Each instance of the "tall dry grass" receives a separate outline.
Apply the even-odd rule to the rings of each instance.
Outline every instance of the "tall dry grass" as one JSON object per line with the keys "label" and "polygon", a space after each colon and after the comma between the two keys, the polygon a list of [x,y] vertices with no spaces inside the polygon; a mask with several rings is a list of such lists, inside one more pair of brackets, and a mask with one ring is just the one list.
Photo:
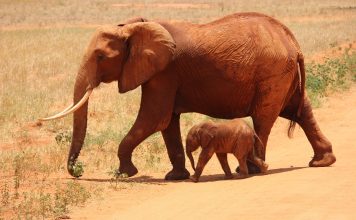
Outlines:
{"label": "tall dry grass", "polygon": [[[72,126],[71,117],[47,123],[41,127],[32,127],[27,125],[42,116],[54,113],[71,103],[74,79],[83,53],[96,26],[109,23],[114,24],[134,16],[141,16],[153,19],[188,20],[194,22],[206,22],[230,13],[241,11],[258,11],[277,17],[292,30],[302,47],[307,59],[314,54],[342,43],[356,40],[356,17],[355,13],[356,3],[351,0],[301,1],[303,0],[269,1],[250,0],[246,1],[225,1],[199,0],[194,2],[208,4],[210,7],[183,8],[156,7],[161,1],[150,0],[140,1],[142,6],[116,7],[111,5],[121,3],[131,3],[131,1],[62,1],[58,0],[42,1],[0,0],[0,176],[1,200],[6,202],[7,194],[12,205],[1,203],[0,210],[7,217],[13,215],[15,209],[31,209],[31,203],[43,206],[35,210],[27,210],[32,216],[55,215],[54,207],[65,211],[66,207],[55,205],[55,191],[50,191],[59,180],[62,184],[59,191],[76,190],[86,196],[86,191],[79,187],[67,186],[66,181],[49,178],[67,177],[65,165]],[[100,86],[90,99],[88,129],[87,137],[80,159],[84,163],[86,176],[100,173],[108,178],[119,163],[116,155],[118,144],[136,119],[140,98],[140,89],[122,95],[118,94],[116,83]],[[169,164],[162,138],[159,134],[154,134],[138,147],[133,157],[134,163],[142,170],[165,173]],[[183,140],[190,126],[207,117],[197,114],[184,114],[181,121]],[[84,184],[90,192],[95,185],[105,186],[94,182]],[[165,3],[191,3],[191,1],[172,1],[165,1]],[[47,191],[38,190],[45,184]],[[23,193],[28,193],[26,198]]]}

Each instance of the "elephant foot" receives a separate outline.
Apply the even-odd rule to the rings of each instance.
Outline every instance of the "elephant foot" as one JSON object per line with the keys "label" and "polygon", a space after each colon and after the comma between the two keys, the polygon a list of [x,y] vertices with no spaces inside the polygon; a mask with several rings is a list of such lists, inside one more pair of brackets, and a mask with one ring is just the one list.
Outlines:
{"label": "elephant foot", "polygon": [[249,177],[249,175],[248,174],[244,174],[238,173],[236,177],[238,179],[244,179]]}
{"label": "elephant foot", "polygon": [[199,182],[199,178],[194,175],[193,175],[189,177],[189,179],[196,183]]}
{"label": "elephant foot", "polygon": [[[252,163],[248,161],[247,160],[247,165],[249,174],[257,174],[261,173],[261,171],[259,167]],[[236,172],[239,173],[240,173],[240,170],[239,165],[236,169]]]}
{"label": "elephant foot", "polygon": [[130,177],[136,175],[138,172],[137,168],[135,167],[131,161],[129,163],[125,164],[120,164],[119,170],[117,171],[117,175],[124,175],[128,177]]}
{"label": "elephant foot", "polygon": [[225,175],[224,179],[228,180],[229,179],[233,179],[233,175],[231,174],[229,175]]}
{"label": "elephant foot", "polygon": [[309,162],[309,166],[312,167],[323,167],[328,166],[334,163],[335,163],[336,159],[335,155],[331,152],[329,152],[322,154],[318,154],[314,155],[313,159]]}
{"label": "elephant foot", "polygon": [[268,169],[268,167],[269,165],[263,162],[261,168],[260,166],[261,173],[266,174]]}
{"label": "elephant foot", "polygon": [[174,169],[174,167],[171,171],[166,174],[165,179],[166,180],[184,180],[189,178],[190,174],[188,170],[184,168],[185,169]]}

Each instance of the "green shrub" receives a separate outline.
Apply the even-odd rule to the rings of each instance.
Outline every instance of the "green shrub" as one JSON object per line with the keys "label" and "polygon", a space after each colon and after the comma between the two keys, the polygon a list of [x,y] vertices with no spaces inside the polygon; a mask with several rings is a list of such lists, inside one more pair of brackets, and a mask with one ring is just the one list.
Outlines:
{"label": "green shrub", "polygon": [[58,133],[55,137],[56,142],[58,145],[62,145],[69,144],[71,142],[72,138],[72,134],[68,131],[62,131]]}
{"label": "green shrub", "polygon": [[83,175],[84,171],[84,164],[82,162],[78,161],[72,166],[73,171],[73,175],[76,177],[79,177]]}
{"label": "green shrub", "polygon": [[340,58],[331,59],[327,59],[324,63],[320,64],[312,63],[306,65],[306,70],[307,74],[306,81],[306,88],[309,97],[313,105],[317,107],[321,105],[320,99],[326,96],[331,92],[333,92],[348,89],[351,81],[356,81],[356,74],[355,70],[356,58],[356,53],[353,53],[350,55],[348,50],[346,50],[344,55]]}

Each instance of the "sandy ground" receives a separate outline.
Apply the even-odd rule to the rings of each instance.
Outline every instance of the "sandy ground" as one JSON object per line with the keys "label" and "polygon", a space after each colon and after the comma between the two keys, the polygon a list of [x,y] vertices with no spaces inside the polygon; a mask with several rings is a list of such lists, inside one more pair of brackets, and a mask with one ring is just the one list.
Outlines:
{"label": "sandy ground", "polygon": [[[152,174],[146,174],[142,170],[135,179],[143,185],[133,190],[119,191],[104,195],[104,199],[90,202],[87,206],[75,209],[69,216],[73,219],[223,219],[329,219],[356,219],[356,188],[354,184],[356,180],[355,162],[356,148],[353,138],[356,133],[356,85],[349,91],[329,98],[323,107],[314,111],[318,121],[325,135],[332,141],[337,160],[333,166],[322,168],[312,168],[306,167],[313,154],[310,146],[302,130],[297,128],[293,139],[288,139],[286,135],[287,122],[283,120],[278,120],[272,131],[267,152],[267,161],[270,166],[268,175],[253,176],[247,179],[223,180],[222,171],[215,156],[210,162],[204,171],[200,183],[193,183],[188,181],[178,182],[167,182],[162,180],[164,173]],[[236,160],[230,156],[229,160],[231,168],[235,168],[237,164]]]}

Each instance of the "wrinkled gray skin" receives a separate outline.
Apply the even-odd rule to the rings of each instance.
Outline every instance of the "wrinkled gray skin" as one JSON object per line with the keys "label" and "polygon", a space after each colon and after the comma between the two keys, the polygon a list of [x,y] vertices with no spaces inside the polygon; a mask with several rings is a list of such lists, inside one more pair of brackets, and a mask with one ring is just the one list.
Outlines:
{"label": "wrinkled gray skin", "polygon": [[[215,152],[225,174],[225,179],[230,179],[233,177],[227,160],[227,153],[231,153],[238,159],[240,167],[240,171],[237,178],[246,178],[249,174],[247,164],[247,159],[258,167],[259,167],[262,173],[266,173],[268,166],[263,160],[255,156],[254,149],[254,145],[256,138],[259,142],[260,140],[253,129],[248,126],[246,122],[241,119],[235,119],[223,123],[207,122],[193,126],[188,133],[186,141],[186,153],[191,163],[192,167],[195,171],[194,175],[190,176],[190,179],[195,182],[198,182],[203,170],[205,166]],[[200,145],[202,148],[196,168],[195,168],[192,154]]]}

